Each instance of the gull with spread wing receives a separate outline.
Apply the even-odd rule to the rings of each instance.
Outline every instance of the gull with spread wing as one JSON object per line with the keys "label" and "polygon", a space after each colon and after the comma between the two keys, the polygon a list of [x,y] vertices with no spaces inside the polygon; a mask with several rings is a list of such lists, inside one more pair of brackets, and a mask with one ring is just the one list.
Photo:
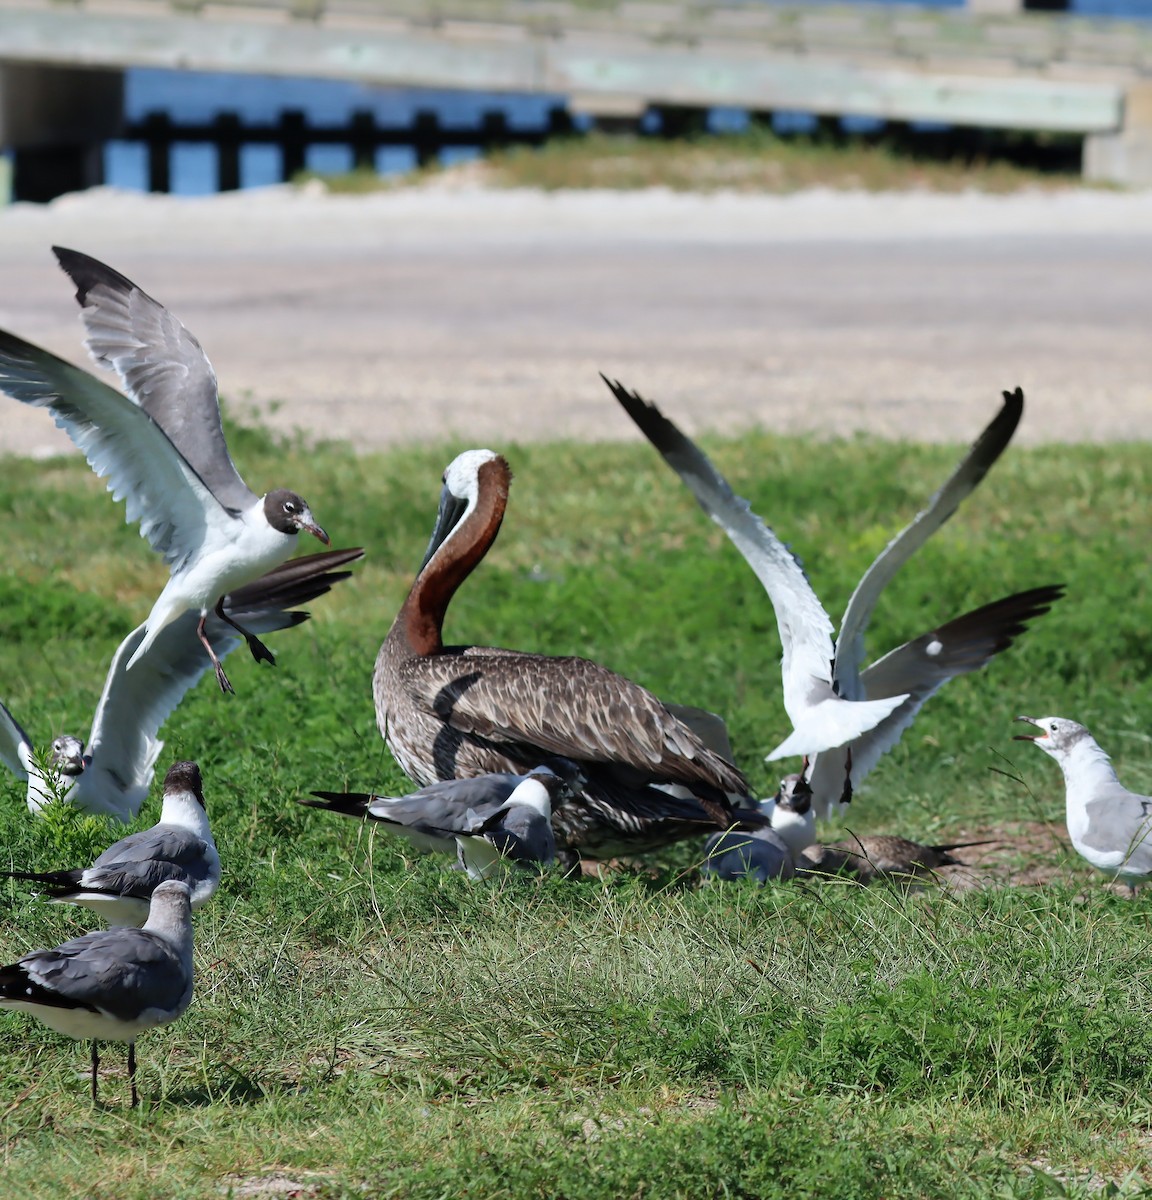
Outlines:
{"label": "gull with spread wing", "polygon": [[[144,635],[126,666],[136,665],[168,625],[190,610],[200,615],[195,632],[212,662],[222,691],[233,690],[205,631],[209,614],[233,624],[222,608],[223,596],[285,561],[297,548],[297,535],[304,530],[328,545],[329,537],[315,521],[306,502],[294,492],[279,488],[258,497],[244,482],[231,461],[223,435],[215,374],[199,343],[163,306],[109,267],[74,251],[56,250],[61,263],[77,283],[89,330],[89,347],[99,360],[116,368],[131,395],[126,396],[56,356],[6,331],[0,331],[0,390],[24,404],[49,409],[117,499],[126,500],[126,521],[140,523],[141,533],[168,564],[172,574],[147,618]],[[272,661],[272,656],[254,634],[238,625],[257,661]]]}
{"label": "gull with spread wing", "polygon": [[[28,780],[27,805],[35,815],[54,797],[85,811],[109,815],[126,823],[136,816],[147,794],[163,743],[155,737],[168,717],[210,666],[193,634],[197,619],[195,613],[185,613],[164,628],[131,672],[126,665],[146,635],[146,626],[140,626],[124,639],[112,659],[86,744],[73,734],[60,734],[51,744],[49,771],[42,771],[30,739],[6,707],[0,703],[0,761],[19,778]],[[222,602],[225,618],[209,615],[204,631],[219,662],[242,643],[236,623],[260,634],[291,627],[308,619],[309,613],[291,609],[322,595],[351,572],[335,570],[363,556],[359,548],[326,552],[286,562],[257,581],[231,592]]]}
{"label": "gull with spread wing", "polygon": [[767,756],[768,760],[803,753],[817,816],[834,816],[878,760],[898,742],[926,701],[950,678],[982,668],[1063,595],[1063,585],[1047,585],[1020,592],[972,611],[907,642],[864,669],[864,635],[881,592],[907,561],[955,512],[1005,450],[1023,414],[1023,391],[1004,392],[1002,407],[930,502],[879,554],[853,591],[835,644],[831,639],[831,622],[793,556],[741,497],[737,496],[704,453],[651,403],[606,378],[616,398],[693,493],[701,507],[727,533],[766,588],[775,609],[783,648],[784,699],[795,732]]}

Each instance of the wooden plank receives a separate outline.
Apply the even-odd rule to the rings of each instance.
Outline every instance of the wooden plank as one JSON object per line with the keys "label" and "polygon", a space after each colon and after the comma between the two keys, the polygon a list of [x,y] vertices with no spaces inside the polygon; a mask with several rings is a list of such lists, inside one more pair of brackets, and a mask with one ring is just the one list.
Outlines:
{"label": "wooden plank", "polygon": [[[1039,78],[1009,78],[964,71],[962,58],[947,73],[931,74],[884,61],[883,52],[869,46],[865,62],[841,52],[769,53],[753,39],[705,40],[697,44],[604,34],[533,37],[519,27],[490,22],[444,20],[432,27],[403,25],[344,28],[292,20],[214,20],[171,13],[157,4],[154,16],[103,15],[84,8],[4,9],[0,60],[116,67],[139,65],[351,79],[376,84],[635,97],[641,102],[680,105],[735,105],[757,110],[782,109],[1049,131],[1098,132],[1119,128],[1122,112],[1120,86]],[[921,19],[902,18],[898,27],[914,33],[925,25]],[[878,17],[856,15],[869,31]]]}
{"label": "wooden plank", "polygon": [[347,79],[400,86],[451,87],[480,90],[540,91],[539,51],[531,42],[443,37],[431,32],[405,31],[388,32],[338,31],[298,24],[220,23],[189,17],[126,18],[93,16],[85,12],[35,11],[5,18],[0,60],[112,67],[144,66]]}
{"label": "wooden plank", "polygon": [[[254,20],[254,11],[324,27],[362,21],[365,29],[406,21],[428,29],[451,23],[482,23],[515,26],[535,36],[550,37],[597,33],[686,42],[730,38],[770,49],[791,50],[819,56],[828,52],[885,51],[896,60],[974,56],[1041,65],[1063,61],[1070,52],[1074,59],[1113,63],[1119,79],[1135,77],[1152,54],[1152,28],[1132,21],[1034,14],[984,16],[965,10],[912,10],[905,6],[752,5],[716,0],[421,0],[207,0],[136,0],[137,10],[161,15],[204,8],[215,16],[230,11],[242,24]],[[123,4],[126,0],[79,0],[73,11],[96,13]],[[38,0],[0,0],[0,11],[30,7]]]}
{"label": "wooden plank", "polygon": [[1112,85],[995,77],[920,74],[892,69],[860,69],[851,64],[782,58],[769,59],[759,53],[709,47],[698,50],[608,47],[591,39],[569,38],[548,48],[545,85],[553,91],[640,93],[659,103],[744,106],[755,109],[793,109],[824,114],[866,115],[901,120],[937,120],[955,124],[1069,132],[1093,132],[1119,128],[1122,114],[1122,89]]}

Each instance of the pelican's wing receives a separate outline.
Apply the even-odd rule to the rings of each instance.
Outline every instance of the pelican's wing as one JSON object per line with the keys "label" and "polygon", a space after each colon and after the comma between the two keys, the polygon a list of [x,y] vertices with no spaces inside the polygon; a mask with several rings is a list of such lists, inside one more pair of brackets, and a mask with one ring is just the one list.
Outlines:
{"label": "pelican's wing", "polygon": [[721,716],[699,707],[670,704],[665,704],[671,714],[693,731],[708,748],[728,761],[736,761],[731,743],[726,722]]}
{"label": "pelican's wing", "polygon": [[[127,664],[144,636],[145,626],[137,627],[119,646],[110,665],[86,749],[93,762],[86,773],[103,774],[122,793],[148,787],[162,743],[155,736],[174,709],[212,664],[195,631],[200,614],[188,611],[161,630],[146,654],[128,671]],[[299,624],[310,614],[289,609],[327,592],[333,584],[349,575],[332,569],[362,556],[360,549],[323,552],[291,561],[224,597],[225,611],[249,632],[263,634]],[[213,614],[207,619],[205,632],[221,661],[244,640],[238,632]]]}
{"label": "pelican's wing", "polygon": [[175,572],[197,553],[210,526],[223,530],[234,520],[170,441],[158,424],[140,407],[93,376],[6,331],[0,330],[0,390],[22,403],[47,409],[85,455],[96,474],[106,479],[114,498],[126,500],[126,521],[140,524],[142,534]]}
{"label": "pelican's wing", "polygon": [[580,658],[525,654],[444,654],[409,659],[401,669],[401,682],[416,708],[433,714],[455,730],[535,765],[555,754],[576,762],[611,765],[627,772],[636,784],[657,781],[718,788],[727,793],[747,794],[747,784],[738,769],[715,753],[646,689],[596,663]]}
{"label": "pelican's wing", "polygon": [[0,761],[20,780],[27,780],[31,761],[32,746],[28,736],[5,706],[0,702]]}
{"label": "pelican's wing", "polygon": [[86,345],[95,362],[115,369],[132,399],[151,416],[224,507],[246,509],[257,499],[237,472],[227,448],[222,427],[215,374],[197,339],[165,308],[127,278],[94,258],[62,247],[52,247],[61,266],[77,286],[77,296],[87,334]]}
{"label": "pelican's wing", "polygon": [[605,377],[605,381],[626,412],[692,492],[702,509],[723,529],[766,589],[775,612],[781,641],[785,706],[794,722],[807,702],[813,684],[825,684],[831,695],[833,647],[832,623],[794,555],[750,508],[748,502],[737,495],[704,453],[651,403]]}
{"label": "pelican's wing", "polygon": [[1023,391],[1018,387],[1014,392],[1004,392],[1002,408],[977,439],[951,476],[932,497],[927,505],[880,553],[862,577],[848,603],[836,645],[836,678],[844,695],[855,697],[864,656],[864,635],[879,595],[908,559],[952,516],[963,501],[978,485],[1009,443],[1021,418],[1024,401]]}

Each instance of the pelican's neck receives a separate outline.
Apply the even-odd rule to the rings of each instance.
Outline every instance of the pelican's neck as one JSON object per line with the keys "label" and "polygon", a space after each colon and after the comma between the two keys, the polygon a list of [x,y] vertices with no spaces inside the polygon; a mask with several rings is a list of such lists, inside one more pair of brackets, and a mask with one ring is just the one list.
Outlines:
{"label": "pelican's neck", "polygon": [[496,538],[506,507],[511,473],[503,459],[497,458],[484,463],[477,473],[477,502],[436,550],[415,581],[393,625],[388,641],[399,638],[409,653],[417,655],[435,654],[443,648],[442,628],[447,609],[456,591],[483,558]]}

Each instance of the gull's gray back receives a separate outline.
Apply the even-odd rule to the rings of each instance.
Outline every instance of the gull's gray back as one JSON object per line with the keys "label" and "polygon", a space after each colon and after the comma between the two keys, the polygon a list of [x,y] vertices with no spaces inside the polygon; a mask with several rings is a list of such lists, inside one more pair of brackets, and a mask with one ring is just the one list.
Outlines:
{"label": "gull's gray back", "polygon": [[165,1019],[186,1009],[192,994],[191,963],[184,964],[180,955],[165,939],[143,929],[119,928],[84,935],[49,950],[35,951],[20,960],[31,978],[72,1003],[107,1013],[124,1022],[137,1022],[143,1013],[155,1009],[165,1014]]}

